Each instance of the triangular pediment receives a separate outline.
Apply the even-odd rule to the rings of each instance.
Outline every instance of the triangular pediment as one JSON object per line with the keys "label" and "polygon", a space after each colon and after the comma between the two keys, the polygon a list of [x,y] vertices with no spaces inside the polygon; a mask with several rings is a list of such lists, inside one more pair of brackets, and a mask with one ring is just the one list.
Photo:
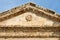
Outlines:
{"label": "triangular pediment", "polygon": [[3,26],[1,25],[6,26],[21,26],[25,27],[23,26],[27,27],[31,26],[29,27],[34,27],[39,26],[37,27],[43,26],[41,27],[46,26],[59,26],[60,22],[60,17],[59,16],[54,13],[56,12],[46,9],[40,7],[40,8],[35,5],[37,4],[29,3],[27,4],[26,4],[22,6],[17,7],[10,10],[2,13],[1,15],[0,13],[0,26]]}
{"label": "triangular pediment", "polygon": [[0,13],[0,38],[5,38],[3,39],[8,38],[13,38],[11,39],[16,38],[60,38],[60,28],[59,30],[60,26],[60,15],[56,14],[55,12],[48,9],[47,9],[40,7],[36,6],[36,4],[32,3],[27,3],[27,4],[14,8],[10,10],[6,11],[2,13]]}

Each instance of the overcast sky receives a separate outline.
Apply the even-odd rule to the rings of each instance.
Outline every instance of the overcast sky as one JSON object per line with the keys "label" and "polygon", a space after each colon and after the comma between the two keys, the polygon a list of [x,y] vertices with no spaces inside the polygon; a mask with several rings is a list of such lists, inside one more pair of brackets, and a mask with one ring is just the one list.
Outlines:
{"label": "overcast sky", "polygon": [[0,12],[2,12],[10,9],[21,5],[29,2],[33,2],[40,6],[45,7],[43,8],[47,8],[53,10],[58,13],[60,13],[60,0],[0,0]]}

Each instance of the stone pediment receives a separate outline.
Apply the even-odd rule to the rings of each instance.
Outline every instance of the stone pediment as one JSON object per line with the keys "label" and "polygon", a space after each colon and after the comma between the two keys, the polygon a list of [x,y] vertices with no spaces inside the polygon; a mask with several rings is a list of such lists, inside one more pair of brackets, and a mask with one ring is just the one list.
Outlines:
{"label": "stone pediment", "polygon": [[38,38],[36,37],[43,38],[50,38],[48,37],[55,38],[60,38],[60,28],[59,30],[60,26],[60,15],[56,14],[55,12],[48,9],[45,9],[41,7],[36,6],[36,4],[32,3],[27,3],[27,4],[14,8],[10,10],[4,12],[0,14],[0,38],[34,38],[32,37]]}
{"label": "stone pediment", "polygon": [[25,27],[30,26],[30,27],[34,26],[36,27],[36,26],[40,27],[41,26],[60,26],[60,17],[53,11],[46,9],[40,7],[40,9],[37,5],[36,7],[36,4],[32,3],[28,3],[22,6],[17,7],[5,12],[1,13],[0,16],[0,26],[3,26],[1,25],[6,26],[18,26],[16,25],[21,26],[27,26]]}
{"label": "stone pediment", "polygon": [[[47,18],[47,16],[44,16],[38,13],[39,14],[31,12],[27,12],[22,14],[21,14],[17,16],[11,18],[3,21],[1,23],[0,21],[0,25],[1,27],[5,26],[9,26],[16,27],[14,26],[19,27],[53,27],[51,26],[57,27],[57,24],[59,28],[59,22],[51,20],[52,19]],[[18,14],[18,13],[17,12],[17,14]]]}

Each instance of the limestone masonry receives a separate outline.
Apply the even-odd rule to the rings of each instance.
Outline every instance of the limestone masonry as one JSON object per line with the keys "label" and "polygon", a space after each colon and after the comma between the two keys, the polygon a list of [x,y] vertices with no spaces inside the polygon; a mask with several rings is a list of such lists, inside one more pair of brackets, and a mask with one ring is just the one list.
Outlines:
{"label": "limestone masonry", "polygon": [[26,5],[19,6],[15,8],[13,8],[10,10],[0,13],[0,38],[60,38],[60,15],[51,10],[37,6],[36,4],[29,2],[31,3],[24,4]]}

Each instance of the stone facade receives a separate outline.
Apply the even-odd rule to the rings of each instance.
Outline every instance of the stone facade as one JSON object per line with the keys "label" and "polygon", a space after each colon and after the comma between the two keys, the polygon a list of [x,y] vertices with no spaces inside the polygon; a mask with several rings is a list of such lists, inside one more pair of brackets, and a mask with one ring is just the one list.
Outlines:
{"label": "stone facade", "polygon": [[[52,38],[56,39],[55,38],[57,39],[55,40],[60,40],[56,38],[60,38],[60,28],[59,30],[60,26],[60,15],[56,14],[55,12],[45,8],[45,9],[41,7],[36,6],[36,4],[32,3],[27,3],[27,4],[14,8],[10,10],[4,12],[0,14],[0,38],[7,38],[7,40],[10,40],[11,37],[12,39],[15,38],[17,39],[22,38],[40,38],[40,40],[48,40],[50,38],[52,39],[50,40],[54,40]],[[47,39],[45,39],[46,37]],[[41,39],[41,38],[42,38],[43,39]]]}

